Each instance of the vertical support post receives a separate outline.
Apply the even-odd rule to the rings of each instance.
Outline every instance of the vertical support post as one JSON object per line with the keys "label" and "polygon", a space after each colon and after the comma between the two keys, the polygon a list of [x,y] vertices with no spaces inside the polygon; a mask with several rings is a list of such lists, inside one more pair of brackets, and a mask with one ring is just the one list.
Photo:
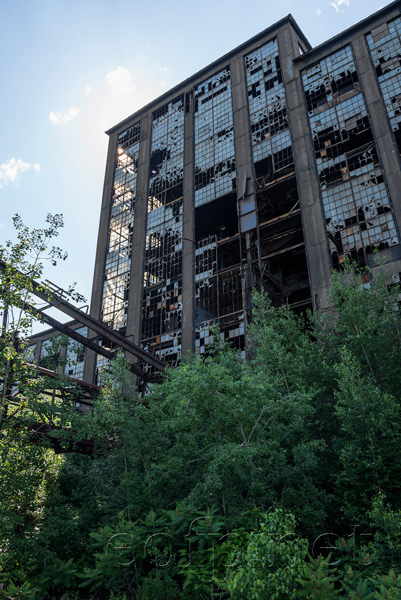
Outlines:
{"label": "vertical support post", "polygon": [[195,242],[194,218],[195,216],[194,203],[194,119],[192,95],[192,91],[186,93],[184,128],[184,167],[183,190],[183,256],[182,291],[183,295],[182,302],[182,355],[185,356],[189,353],[194,353],[195,333],[194,323],[195,319]]}
{"label": "vertical support post", "polygon": [[[109,143],[104,184],[97,248],[95,262],[95,267],[92,291],[90,313],[93,317],[99,320],[101,319],[102,301],[105,261],[108,245],[109,227],[114,178],[114,171],[116,162],[117,142],[117,133],[110,137]],[[96,359],[96,353],[88,349],[86,353],[83,380],[94,383],[95,379]],[[95,333],[89,330],[88,335],[89,339],[97,337]]]}
{"label": "vertical support post", "polygon": [[[243,56],[237,56],[231,61],[230,68],[231,76],[235,150],[237,181],[237,211],[240,212],[241,200],[245,198],[249,201],[252,196],[256,210],[257,201],[254,182],[253,161],[250,140],[246,77],[244,60]],[[251,265],[252,259],[250,245],[250,233],[242,235],[240,214],[238,214],[241,245],[246,245],[241,250],[241,271],[243,306],[245,327],[251,316],[252,297],[250,291],[254,283]]]}
{"label": "vertical support post", "polygon": [[136,195],[135,212],[133,236],[130,283],[128,302],[126,337],[140,346],[141,338],[142,305],[144,266],[147,219],[150,150],[151,134],[151,115],[148,114],[141,119],[141,136],[139,150]]}

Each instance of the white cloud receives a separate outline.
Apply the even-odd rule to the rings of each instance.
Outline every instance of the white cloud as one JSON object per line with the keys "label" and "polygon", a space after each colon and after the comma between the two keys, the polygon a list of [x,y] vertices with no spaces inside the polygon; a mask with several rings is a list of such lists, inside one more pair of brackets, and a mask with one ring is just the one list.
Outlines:
{"label": "white cloud", "polygon": [[4,187],[10,183],[15,182],[20,174],[28,170],[32,169],[37,172],[41,171],[40,170],[40,165],[24,162],[20,159],[12,158],[0,165],[0,187]]}
{"label": "white cloud", "polygon": [[318,17],[320,17],[323,11],[319,8],[316,12]]}
{"label": "white cloud", "polygon": [[85,89],[85,93],[87,97],[90,93],[92,89],[91,86],[87,85]]}
{"label": "white cloud", "polygon": [[167,85],[167,81],[165,80],[161,80],[161,85],[163,86]]}
{"label": "white cloud", "polygon": [[344,5],[347,7],[351,6],[350,5],[350,0],[334,0],[334,2],[330,2],[329,4],[334,8],[336,12],[340,12],[345,9],[340,10],[340,8],[343,4]]}
{"label": "white cloud", "polygon": [[79,113],[80,109],[76,107],[70,107],[65,114],[61,114],[60,112],[56,111],[57,112],[52,111],[49,115],[49,118],[52,123],[56,125],[68,123],[67,122],[74,119]]}
{"label": "white cloud", "polygon": [[133,79],[132,75],[128,69],[124,67],[118,66],[116,70],[110,72],[106,75],[105,80],[106,84],[110,87],[111,92],[113,96],[121,96],[125,94],[133,92],[136,89],[132,81]]}
{"label": "white cloud", "polygon": [[166,73],[167,72],[169,71],[169,67],[159,67],[159,70]]}

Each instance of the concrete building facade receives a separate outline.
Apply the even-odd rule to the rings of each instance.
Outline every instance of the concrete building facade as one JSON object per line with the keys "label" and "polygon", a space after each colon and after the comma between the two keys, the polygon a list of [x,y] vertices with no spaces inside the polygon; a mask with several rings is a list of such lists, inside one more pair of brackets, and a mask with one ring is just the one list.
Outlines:
{"label": "concrete building facade", "polygon": [[[109,142],[90,314],[174,366],[181,355],[204,352],[211,340],[209,327],[217,322],[223,336],[244,352],[254,287],[265,289],[276,307],[285,302],[296,311],[328,308],[328,291],[332,268],[338,268],[348,255],[362,265],[374,266],[374,251],[378,251],[394,276],[401,272],[400,230],[401,226],[401,132],[401,1],[397,1],[313,50],[291,14],[107,131]],[[85,365],[84,380],[91,381],[102,361],[89,352]]]}

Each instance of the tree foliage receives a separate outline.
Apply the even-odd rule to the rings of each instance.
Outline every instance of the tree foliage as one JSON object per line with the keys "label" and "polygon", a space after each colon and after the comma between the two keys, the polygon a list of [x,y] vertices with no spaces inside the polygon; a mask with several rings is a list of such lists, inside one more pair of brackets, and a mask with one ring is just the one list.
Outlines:
{"label": "tree foliage", "polygon": [[[20,428],[6,421],[0,432],[0,489],[1,493],[0,592],[4,598],[69,599],[197,599],[366,598],[399,597],[401,567],[400,404],[401,323],[398,288],[380,264],[371,272],[347,263],[342,273],[334,273],[331,293],[333,309],[323,314],[297,316],[285,307],[274,310],[266,294],[255,292],[253,322],[248,330],[250,345],[246,362],[217,334],[207,356],[186,358],[176,370],[167,369],[163,383],[152,386],[145,401],[135,393],[123,356],[119,356],[104,375],[103,386],[92,417],[83,417],[51,405],[36,391],[44,386],[13,344],[13,336],[23,321],[14,321],[3,337],[0,361],[1,378],[6,381],[12,367],[23,387]],[[51,419],[96,441],[93,458],[76,454],[56,456],[48,444],[32,444],[27,424],[35,419]],[[24,262],[32,244],[42,255],[61,222],[49,220],[49,227],[33,237],[19,224],[24,242],[18,247],[6,246],[7,260],[38,278],[41,270]],[[15,302],[10,294],[24,294],[25,283],[13,280],[11,270],[2,277],[3,310]],[[57,249],[53,258],[64,257]]]}

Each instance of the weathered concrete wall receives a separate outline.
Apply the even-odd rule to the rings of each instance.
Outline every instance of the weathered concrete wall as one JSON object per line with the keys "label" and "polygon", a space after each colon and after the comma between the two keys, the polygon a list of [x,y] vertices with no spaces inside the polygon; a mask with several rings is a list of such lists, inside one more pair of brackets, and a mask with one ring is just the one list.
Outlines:
{"label": "weathered concrete wall", "polygon": [[141,123],[141,128],[137,175],[135,209],[132,250],[130,282],[128,302],[126,337],[135,343],[139,345],[140,341],[142,306],[142,300],[143,278],[146,234],[148,192],[149,169],[150,153],[151,131],[151,115],[149,114],[142,118]]}
{"label": "weathered concrete wall", "polygon": [[195,268],[194,267],[195,256],[194,247],[194,185],[194,125],[193,102],[191,101],[189,105],[189,112],[185,113],[184,128],[184,169],[183,192],[183,244],[182,307],[182,336],[181,340],[183,357],[194,351],[195,300],[194,277]]}
{"label": "weathered concrete wall", "polygon": [[[112,198],[113,193],[114,171],[116,162],[117,142],[117,134],[110,136],[106,165],[99,229],[95,262],[95,266],[90,309],[90,314],[97,319],[101,319],[102,300],[104,276],[105,261],[107,250],[109,234],[109,226]],[[95,382],[96,354],[88,349],[86,355],[84,373],[84,380],[88,382]],[[90,339],[96,337],[95,333],[89,331],[88,336]]]}

